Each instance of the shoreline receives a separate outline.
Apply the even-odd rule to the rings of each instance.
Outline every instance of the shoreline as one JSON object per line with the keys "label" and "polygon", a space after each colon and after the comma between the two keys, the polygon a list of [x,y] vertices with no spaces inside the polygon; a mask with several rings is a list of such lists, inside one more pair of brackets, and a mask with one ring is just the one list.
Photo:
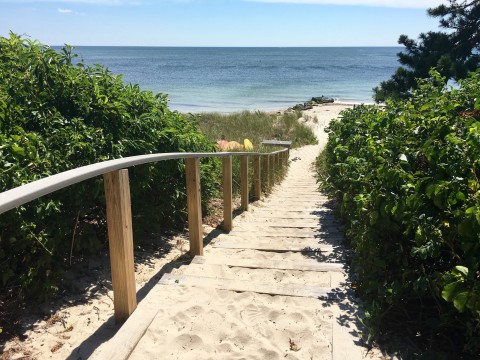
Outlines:
{"label": "shoreline", "polygon": [[[281,114],[287,112],[292,109],[297,105],[304,104],[310,101],[308,100],[300,102],[287,103],[282,107],[274,107],[266,106],[258,108],[250,108],[246,107],[244,108],[232,109],[219,107],[201,110],[203,109],[196,110],[192,109],[192,111],[181,109],[175,109],[170,102],[168,105],[170,110],[178,112],[182,114],[199,114],[212,113],[225,114],[225,115],[244,112],[263,112],[269,114]],[[369,105],[378,105],[373,101],[369,101],[339,100],[334,98],[334,101],[329,103],[322,103],[314,104],[313,106],[337,105],[346,106]],[[300,109],[301,111],[305,111],[310,109]]]}

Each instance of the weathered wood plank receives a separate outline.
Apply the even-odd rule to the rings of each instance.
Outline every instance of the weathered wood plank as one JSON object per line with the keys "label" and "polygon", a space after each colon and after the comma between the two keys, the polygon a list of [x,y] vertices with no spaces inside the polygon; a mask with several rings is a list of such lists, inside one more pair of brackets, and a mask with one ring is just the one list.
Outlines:
{"label": "weathered wood plank", "polygon": [[297,242],[293,244],[292,241],[285,241],[277,240],[273,242],[264,241],[252,242],[240,242],[232,240],[217,240],[212,246],[215,248],[242,249],[253,249],[266,251],[281,252],[286,252],[290,251],[295,252],[314,252],[318,251],[323,252],[329,252],[333,250],[333,247],[330,245],[323,245],[316,243],[308,242],[303,242],[301,243]]}
{"label": "weathered wood plank", "polygon": [[287,199],[297,199],[300,197],[299,196],[303,198],[314,198],[318,200],[329,200],[329,198],[325,196],[321,195],[317,192],[318,193],[312,192],[297,193],[289,190],[292,190],[290,188],[284,189],[286,188],[282,188],[282,190],[288,190],[288,195],[286,194],[282,194],[281,197]]}
{"label": "weathered wood plank", "polygon": [[289,229],[296,228],[300,229],[309,228],[317,228],[321,227],[321,223],[317,221],[316,221],[309,224],[305,223],[297,224],[288,223],[283,224],[279,224],[269,223],[262,224],[262,226],[279,229],[277,228],[284,228]]}
{"label": "weathered wood plank", "polygon": [[269,181],[270,187],[271,189],[276,182],[276,173],[278,169],[276,168],[275,163],[275,155],[270,155],[269,158],[269,170],[270,168],[269,175],[270,173]]}
{"label": "weathered wood plank", "polygon": [[[279,231],[279,229],[289,229],[287,230],[296,229],[318,229],[322,227],[322,224],[318,221],[313,221],[309,224],[305,223],[294,224],[278,224],[266,222],[260,225],[261,228],[268,231],[269,228],[274,229],[274,231]],[[237,228],[237,231],[250,231],[246,228],[244,229],[242,228]],[[267,217],[266,217],[265,219],[271,219]]]}
{"label": "weathered wood plank", "polygon": [[[313,239],[318,238],[343,238],[343,235],[341,233],[335,234],[323,232],[273,232],[255,231],[255,237],[276,238],[309,238]],[[234,236],[243,236],[251,233],[251,231],[238,229],[229,233]]]}
{"label": "weathered wood plank", "polygon": [[200,256],[196,256],[191,263],[196,264],[223,265],[231,267],[239,267],[250,268],[267,269],[292,270],[322,272],[331,271],[335,272],[344,270],[344,265],[340,263],[322,263],[314,261],[310,261],[296,262],[284,260],[254,259],[228,258],[220,258]]}
{"label": "weathered wood plank", "polygon": [[222,172],[223,194],[223,210],[224,218],[223,229],[228,232],[233,229],[233,215],[232,184],[232,157],[230,156],[222,159]]}
{"label": "weathered wood plank", "polygon": [[201,202],[200,179],[200,159],[196,158],[185,159],[186,169],[186,179],[187,201],[189,233],[190,247],[190,253],[192,256],[199,255],[203,255],[203,238],[202,219]]}
{"label": "weathered wood plank", "polygon": [[325,216],[325,214],[319,215],[290,215],[276,214],[264,215],[256,213],[255,216],[256,219],[280,219],[299,220],[303,220],[301,219],[307,220],[311,219],[320,220],[322,223],[327,221],[332,222],[336,222],[336,221],[333,215]]}
{"label": "weathered wood plank", "polygon": [[266,205],[270,205],[273,207],[280,207],[285,208],[281,206],[287,204],[294,206],[299,206],[303,204],[307,206],[319,206],[319,207],[326,204],[330,202],[329,200],[307,199],[297,198],[295,199],[292,198],[288,199],[284,199],[266,200],[265,203]]}
{"label": "weathered wood plank", "polygon": [[249,194],[248,171],[248,156],[246,155],[241,155],[240,158],[240,167],[241,179],[240,181],[241,185],[240,184],[241,190],[241,206],[244,211],[248,211],[249,205]]}
{"label": "weathered wood plank", "polygon": [[136,288],[134,266],[132,224],[130,193],[128,170],[124,169],[111,172],[104,174],[104,183],[106,202],[108,232],[112,281],[114,296],[114,305],[115,321],[118,323],[124,322],[135,309],[137,305],[136,294]]}
{"label": "weathered wood plank", "polygon": [[325,208],[284,208],[286,209],[282,209],[282,211],[287,212],[314,213],[333,213],[331,209]]}
{"label": "weathered wood plank", "polygon": [[269,155],[263,155],[263,180],[265,189],[265,193],[271,192],[270,191],[271,187],[270,186],[270,175],[269,170],[270,172],[269,163]]}
{"label": "weathered wood plank", "polygon": [[328,299],[332,290],[331,288],[310,286],[306,285],[280,284],[259,284],[246,281],[188,275],[179,275],[165,274],[159,281],[159,285],[169,285],[189,287],[198,287],[211,288],[223,290],[229,290],[239,292],[252,292],[272,295],[276,295],[300,297],[321,298]]}
{"label": "weathered wood plank", "polygon": [[253,163],[254,183],[254,199],[258,201],[261,197],[261,174],[260,157],[259,155],[255,155],[253,159]]}

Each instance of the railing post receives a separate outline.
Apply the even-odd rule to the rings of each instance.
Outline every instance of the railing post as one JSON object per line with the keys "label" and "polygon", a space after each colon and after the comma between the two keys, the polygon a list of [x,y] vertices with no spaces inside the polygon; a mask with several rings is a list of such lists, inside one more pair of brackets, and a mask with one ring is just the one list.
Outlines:
{"label": "railing post", "polygon": [[185,158],[186,170],[186,182],[187,198],[188,218],[189,230],[190,250],[190,254],[192,257],[196,255],[203,255],[203,238],[202,219],[201,202],[200,179],[200,158]]}
{"label": "railing post", "polygon": [[277,160],[278,177],[280,180],[280,176],[282,171],[282,167],[280,161],[280,153],[277,153],[275,157]]}
{"label": "railing post", "polygon": [[275,183],[276,179],[276,175],[275,160],[275,155],[271,155],[269,156],[270,162],[270,169],[269,185],[270,189],[272,188]]}
{"label": "railing post", "polygon": [[248,172],[248,155],[240,155],[240,162],[241,184],[241,206],[244,211],[248,211],[249,203],[249,195]]}
{"label": "railing post", "polygon": [[265,192],[268,192],[270,188],[269,181],[269,156],[270,155],[267,154],[263,155],[263,176],[265,187]]}
{"label": "railing post", "polygon": [[283,153],[284,165],[285,166],[289,165],[288,164],[289,157],[289,153],[288,149]]}
{"label": "railing post", "polygon": [[260,160],[260,156],[255,154],[254,159],[253,169],[254,173],[254,196],[255,200],[259,200],[261,197],[261,173]]}
{"label": "railing post", "polygon": [[223,194],[223,204],[224,222],[223,226],[224,230],[228,232],[233,229],[232,204],[232,156],[227,156],[222,159],[222,172]]}
{"label": "railing post", "polygon": [[106,202],[107,220],[112,282],[114,298],[114,311],[116,323],[120,323],[125,321],[135,309],[137,305],[134,266],[132,225],[130,193],[128,170],[124,169],[104,174],[104,183]]}

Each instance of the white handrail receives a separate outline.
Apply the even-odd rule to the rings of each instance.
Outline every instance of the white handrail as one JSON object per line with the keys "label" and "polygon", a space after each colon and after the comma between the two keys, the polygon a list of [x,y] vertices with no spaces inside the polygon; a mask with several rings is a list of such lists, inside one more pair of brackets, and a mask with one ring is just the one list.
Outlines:
{"label": "white handrail", "polygon": [[56,174],[0,193],[0,214],[48,194],[85,180],[117,170],[143,164],[169,160],[192,158],[217,157],[221,158],[234,155],[271,155],[287,151],[286,148],[269,153],[247,152],[228,152],[206,153],[168,153],[144,155],[135,156],[111,160],[84,166]]}

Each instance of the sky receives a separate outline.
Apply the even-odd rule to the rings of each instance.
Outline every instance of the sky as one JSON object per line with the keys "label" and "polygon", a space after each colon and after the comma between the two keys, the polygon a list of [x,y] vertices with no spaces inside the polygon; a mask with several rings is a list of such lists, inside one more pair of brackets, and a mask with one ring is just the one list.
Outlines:
{"label": "sky", "polygon": [[289,47],[356,46],[396,46],[400,33],[415,38],[421,33],[438,29],[438,20],[427,15],[426,8],[441,4],[442,0],[156,0],[0,0],[0,36],[8,36],[10,31],[27,36],[48,45],[60,45],[67,44],[75,46],[89,45],[136,46],[253,46]]}

